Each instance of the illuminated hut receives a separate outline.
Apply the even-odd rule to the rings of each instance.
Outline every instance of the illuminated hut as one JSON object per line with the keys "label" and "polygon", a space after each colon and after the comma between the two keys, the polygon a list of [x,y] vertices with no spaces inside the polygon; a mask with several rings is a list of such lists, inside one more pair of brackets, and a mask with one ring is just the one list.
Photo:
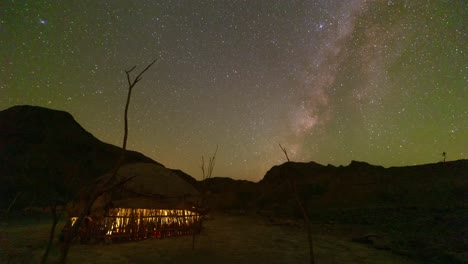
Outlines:
{"label": "illuminated hut", "polygon": [[[160,238],[190,234],[194,232],[200,217],[194,205],[200,195],[194,187],[166,168],[160,165],[149,163],[134,163],[122,166],[118,172],[115,182],[132,177],[130,181],[99,197],[92,209],[91,214],[85,221],[84,225],[80,230],[80,240],[85,241],[90,239],[119,241],[138,240],[149,238]],[[75,222],[78,210],[71,213],[70,223],[65,229],[65,234]],[[112,175],[106,174],[99,178],[97,182],[106,182]]]}

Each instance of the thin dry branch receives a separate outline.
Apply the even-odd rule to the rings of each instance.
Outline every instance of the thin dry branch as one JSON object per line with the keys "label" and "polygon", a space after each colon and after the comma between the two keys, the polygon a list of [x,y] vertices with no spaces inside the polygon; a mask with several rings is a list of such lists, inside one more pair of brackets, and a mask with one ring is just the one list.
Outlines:
{"label": "thin dry branch", "polygon": [[136,67],[137,66],[133,66],[130,70],[126,70],[127,79],[129,84],[129,87],[132,88],[141,80],[141,76],[154,64],[158,61],[159,57],[158,59],[153,60],[150,64],[135,77],[133,81],[131,81],[130,74]]}
{"label": "thin dry branch", "polygon": [[215,151],[213,155],[210,159],[209,161],[208,174],[208,178],[211,178],[214,168],[216,155],[217,154],[218,146],[217,144]]}
{"label": "thin dry branch", "polygon": [[[310,220],[306,209],[301,198],[300,197],[299,192],[297,189],[296,183],[294,181],[291,177],[287,177],[288,182],[289,184],[295,200],[303,216],[304,220],[307,230],[307,234],[309,245],[310,262],[311,264],[315,264],[315,260],[313,247],[312,230]],[[280,144],[279,145],[281,149],[285,155],[288,162],[290,162],[286,149]],[[283,174],[283,170],[281,170],[281,174]]]}
{"label": "thin dry branch", "polygon": [[201,160],[201,165],[200,167],[202,171],[202,180],[205,180],[206,176],[205,171],[205,166],[204,157],[203,154],[201,158],[202,162]]}
{"label": "thin dry branch", "polygon": [[17,199],[21,196],[22,192],[18,192],[15,196],[13,200],[9,205],[6,211],[5,212],[6,216],[9,213],[12,207],[15,203]]}
{"label": "thin dry branch", "polygon": [[210,178],[211,178],[214,168],[215,164],[215,160],[217,153],[218,149],[218,145],[217,145],[213,155],[209,159],[207,170],[206,172],[205,170],[205,166],[204,157],[202,154],[202,160],[200,168],[201,168],[202,172],[202,180],[204,180]]}
{"label": "thin dry branch", "polygon": [[287,151],[280,143],[279,146],[285,155],[288,162],[290,162],[290,160],[288,156]]}
{"label": "thin dry branch", "polygon": [[[205,166],[204,157],[202,154],[202,162],[200,167],[202,171],[203,175],[203,179],[201,180],[205,180],[211,178],[214,168],[215,164],[215,160],[217,153],[218,149],[218,145],[217,145],[215,150],[213,156],[209,158],[209,162],[206,174],[205,171]],[[192,250],[196,249],[195,248],[195,239],[197,232],[196,227],[199,230],[203,229],[202,228],[202,218],[200,217],[198,228],[195,224],[193,227],[192,246]],[[201,199],[197,202],[197,207],[203,207],[205,202],[205,193],[206,192],[202,191]]]}

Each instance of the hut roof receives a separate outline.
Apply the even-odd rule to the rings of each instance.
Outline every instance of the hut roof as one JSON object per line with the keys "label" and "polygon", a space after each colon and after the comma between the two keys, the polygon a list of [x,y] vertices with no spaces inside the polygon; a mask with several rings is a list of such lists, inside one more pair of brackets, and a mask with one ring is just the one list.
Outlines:
{"label": "hut roof", "polygon": [[[119,169],[115,180],[118,182],[130,177],[132,177],[132,179],[123,185],[123,189],[127,190],[127,191],[142,195],[156,197],[171,197],[194,196],[199,195],[198,191],[191,185],[170,170],[160,165],[152,163],[132,163],[124,165]],[[104,180],[112,175],[107,174],[103,176]]]}
{"label": "hut roof", "polygon": [[[131,179],[124,184],[100,195],[93,204],[90,213],[93,215],[102,216],[108,208],[131,208],[154,209],[192,209],[193,205],[198,203],[199,198],[199,193],[194,187],[179,176],[163,166],[158,164],[150,163],[131,163],[122,166],[118,171],[116,178],[110,183],[108,182],[112,174],[110,173],[105,174],[98,178],[96,184],[99,186],[110,184],[115,184],[131,177]],[[80,214],[87,202],[85,193],[89,192],[89,189],[83,189],[81,198],[67,206],[68,213],[72,216],[76,216]]]}
{"label": "hut roof", "polygon": [[[131,177],[131,179],[121,186],[101,195],[94,204],[92,211],[96,214],[104,210],[109,207],[137,208],[180,209],[189,209],[199,198],[199,193],[194,187],[179,176],[163,166],[158,164],[150,163],[131,163],[122,166],[119,170],[113,183],[120,182]],[[113,174],[108,173],[97,179],[98,184],[105,184]]]}
{"label": "hut roof", "polygon": [[150,209],[191,209],[192,207],[191,201],[184,200],[180,199],[155,199],[144,197],[132,197],[124,199],[116,200],[111,202],[111,208],[129,208]]}

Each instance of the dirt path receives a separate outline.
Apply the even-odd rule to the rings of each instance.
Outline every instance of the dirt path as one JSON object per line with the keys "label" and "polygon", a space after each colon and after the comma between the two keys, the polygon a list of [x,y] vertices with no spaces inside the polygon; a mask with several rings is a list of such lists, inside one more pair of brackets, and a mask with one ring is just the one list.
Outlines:
{"label": "dirt path", "polygon": [[[277,263],[308,263],[308,252],[306,236],[303,228],[297,227],[272,225],[257,217],[233,216],[224,215],[205,222],[205,231],[197,237],[196,250],[191,251],[191,237],[183,237],[161,240],[149,240],[132,243],[105,245],[78,245],[72,248],[68,263],[205,263],[253,263],[257,264],[264,263],[272,264]],[[413,264],[418,263],[400,256],[395,255],[388,251],[378,250],[346,240],[324,235],[315,236],[315,249],[317,263],[323,264],[334,263],[366,263],[379,264],[390,263]]]}

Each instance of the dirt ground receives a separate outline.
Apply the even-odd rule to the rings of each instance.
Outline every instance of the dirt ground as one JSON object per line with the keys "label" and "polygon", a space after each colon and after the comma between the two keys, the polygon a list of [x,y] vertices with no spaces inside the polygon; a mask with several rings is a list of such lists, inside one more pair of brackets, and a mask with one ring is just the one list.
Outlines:
{"label": "dirt ground", "polygon": [[[205,221],[202,233],[197,237],[195,250],[191,249],[192,238],[188,236],[175,238],[147,240],[136,242],[114,244],[74,245],[69,254],[68,263],[221,263],[266,263],[270,264],[279,263],[309,263],[309,257],[307,237],[304,227],[296,222],[281,221],[273,223],[261,217],[218,214],[214,216],[212,220]],[[328,234],[321,227],[315,226],[314,247],[316,258],[316,263],[324,264],[333,263],[370,263],[374,264],[395,263],[405,264],[418,263],[403,256],[396,255],[388,250],[379,250],[366,245],[353,242],[345,236]],[[24,225],[3,223],[0,227],[0,263],[38,263],[46,243],[49,225],[45,223]],[[57,241],[51,253],[51,262],[58,257],[59,242]]]}

